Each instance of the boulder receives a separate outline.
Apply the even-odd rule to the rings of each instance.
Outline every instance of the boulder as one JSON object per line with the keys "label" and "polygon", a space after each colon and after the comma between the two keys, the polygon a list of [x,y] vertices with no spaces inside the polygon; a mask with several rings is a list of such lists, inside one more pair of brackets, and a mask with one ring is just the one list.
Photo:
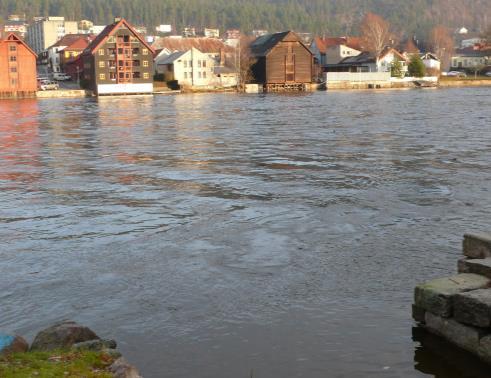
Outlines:
{"label": "boulder", "polygon": [[455,295],[453,299],[454,311],[454,316],[456,320],[462,323],[484,328],[491,327],[491,289],[480,289]]}
{"label": "boulder", "polygon": [[466,257],[481,259],[491,257],[491,233],[481,233],[479,234],[465,234],[463,242],[463,252]]}
{"label": "boulder", "polygon": [[458,265],[458,269],[459,273],[470,273],[479,274],[491,279],[491,258],[486,258],[482,259],[463,259],[459,260]]}
{"label": "boulder", "polygon": [[110,370],[114,375],[115,378],[142,378],[138,371],[135,367],[131,365],[122,357],[120,357],[110,366]]}
{"label": "boulder", "polygon": [[443,337],[455,345],[477,355],[481,337],[486,336],[486,331],[482,329],[462,324],[453,319],[442,318],[429,312],[425,313],[425,327],[432,332]]}
{"label": "boulder", "polygon": [[25,339],[19,336],[14,336],[0,333],[0,355],[4,355],[12,353],[16,353],[25,352],[29,349],[29,345]]}
{"label": "boulder", "polygon": [[483,336],[480,340],[479,347],[477,352],[480,358],[489,363],[491,363],[491,335]]}
{"label": "boulder", "polygon": [[452,316],[452,297],[456,294],[468,291],[489,287],[491,280],[480,275],[468,273],[462,273],[451,277],[436,279],[426,283],[416,286],[414,294],[415,306],[439,316],[446,317]]}
{"label": "boulder", "polygon": [[425,310],[415,305],[412,305],[412,316],[415,321],[419,323],[424,323],[425,321]]}
{"label": "boulder", "polygon": [[39,332],[36,336],[31,346],[31,350],[36,351],[47,351],[64,348],[70,348],[73,344],[96,339],[100,339],[94,332],[87,327],[80,325],[73,321],[65,320]]}
{"label": "boulder", "polygon": [[115,340],[103,339],[94,339],[96,340],[91,340],[77,343],[72,345],[72,349],[77,350],[81,350],[100,351],[106,349],[114,349],[118,346]]}

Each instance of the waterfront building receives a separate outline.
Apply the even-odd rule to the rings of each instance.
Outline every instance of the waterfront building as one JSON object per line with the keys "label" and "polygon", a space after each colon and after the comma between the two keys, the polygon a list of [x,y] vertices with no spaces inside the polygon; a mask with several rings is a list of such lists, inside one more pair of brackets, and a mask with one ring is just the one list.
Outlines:
{"label": "waterfront building", "polygon": [[20,37],[11,32],[5,39],[0,39],[0,96],[25,96],[34,94],[37,90],[36,69],[36,54]]}
{"label": "waterfront building", "polygon": [[112,94],[153,93],[153,76],[154,72],[153,57],[154,51],[139,33],[124,19],[117,18],[112,24],[107,26],[90,44],[81,55],[83,66],[83,79],[81,83],[84,88],[94,91],[97,95]]}
{"label": "waterfront building", "polygon": [[63,64],[69,59],[81,53],[95,37],[91,35],[83,34],[67,34],[54,44],[47,49],[48,57],[48,68],[50,72],[57,73],[62,72]]}
{"label": "waterfront building", "polygon": [[58,41],[67,34],[78,34],[78,23],[75,21],[65,21],[65,17],[44,17],[42,18],[35,18],[34,23],[28,26],[27,43],[33,49],[36,54],[38,54],[47,49]]}
{"label": "waterfront building", "polygon": [[250,46],[252,56],[256,61],[252,67],[252,72],[254,77],[257,82],[263,84],[266,90],[301,89],[312,82],[313,72],[313,55],[310,50],[295,33],[289,31],[272,34],[262,36],[256,39]]}
{"label": "waterfront building", "polygon": [[455,52],[451,59],[451,69],[461,70],[464,69],[471,71],[481,69],[486,66],[491,64],[491,48],[478,48],[472,47],[470,48],[460,49]]}
{"label": "waterfront building", "polygon": [[359,55],[362,51],[360,44],[360,38],[354,37],[329,37],[325,38],[315,37],[310,47],[319,65],[322,66],[329,64],[336,64],[345,58]]}

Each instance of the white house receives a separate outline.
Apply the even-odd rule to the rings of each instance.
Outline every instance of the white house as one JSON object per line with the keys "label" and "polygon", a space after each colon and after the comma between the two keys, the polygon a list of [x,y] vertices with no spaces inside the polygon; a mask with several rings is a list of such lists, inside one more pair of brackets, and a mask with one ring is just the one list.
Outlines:
{"label": "white house", "polygon": [[382,53],[377,61],[377,72],[386,72],[391,71],[391,68],[394,61],[400,61],[402,68],[402,72],[407,72],[408,68],[408,63],[406,57],[393,48],[386,48]]}
{"label": "white house", "polygon": [[420,55],[421,58],[424,64],[427,69],[438,70],[438,72],[441,68],[441,63],[439,59],[434,54],[430,53],[425,53]]}
{"label": "white house", "polygon": [[[186,87],[215,87],[236,86],[236,79],[231,78],[230,72],[223,67],[218,66],[216,60],[208,54],[204,53],[194,47],[186,51],[178,51],[156,60],[156,72],[164,75],[165,81],[169,81],[176,80],[179,85]],[[220,71],[216,69],[220,67]]]}
{"label": "white house", "polygon": [[355,37],[345,37],[323,38],[315,37],[310,47],[314,55],[321,66],[328,64],[336,64],[347,58],[357,56],[361,54],[360,39]]}

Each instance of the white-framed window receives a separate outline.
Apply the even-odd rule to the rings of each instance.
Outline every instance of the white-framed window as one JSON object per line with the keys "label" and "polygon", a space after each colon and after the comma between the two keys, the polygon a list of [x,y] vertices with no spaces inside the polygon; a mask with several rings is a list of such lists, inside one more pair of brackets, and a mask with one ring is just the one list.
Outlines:
{"label": "white-framed window", "polygon": [[144,74],[143,72],[143,78],[145,79],[149,79],[149,73],[145,72]]}
{"label": "white-framed window", "polygon": [[102,73],[100,74],[99,75],[99,79],[101,80],[105,80],[105,75],[106,74]]}
{"label": "white-framed window", "polygon": [[186,72],[184,72],[184,78],[187,79],[188,77],[188,73]]}
{"label": "white-framed window", "polygon": [[98,52],[99,55],[102,56],[103,56],[105,52],[104,53],[104,49],[99,49]]}
{"label": "white-framed window", "polygon": [[148,61],[143,61],[143,67],[148,67],[149,63]]}
{"label": "white-framed window", "polygon": [[105,62],[104,61],[100,61],[99,63],[99,67],[102,68],[106,67],[105,66]]}
{"label": "white-framed window", "polygon": [[142,50],[142,54],[144,55],[148,55],[148,49],[144,48]]}

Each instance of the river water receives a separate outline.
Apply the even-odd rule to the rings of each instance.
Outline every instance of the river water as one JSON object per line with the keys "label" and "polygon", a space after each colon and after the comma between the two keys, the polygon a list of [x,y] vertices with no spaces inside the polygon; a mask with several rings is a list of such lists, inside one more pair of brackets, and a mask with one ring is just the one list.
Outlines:
{"label": "river water", "polygon": [[33,337],[38,330],[66,317],[90,326],[101,336],[117,338],[121,351],[148,377],[439,377],[479,376],[479,369],[466,376],[454,358],[445,358],[420,342],[410,315],[413,287],[420,282],[455,272],[464,232],[491,230],[491,89],[466,89],[363,92],[330,92],[294,95],[252,95],[214,94],[118,98],[0,101],[0,329]]}

